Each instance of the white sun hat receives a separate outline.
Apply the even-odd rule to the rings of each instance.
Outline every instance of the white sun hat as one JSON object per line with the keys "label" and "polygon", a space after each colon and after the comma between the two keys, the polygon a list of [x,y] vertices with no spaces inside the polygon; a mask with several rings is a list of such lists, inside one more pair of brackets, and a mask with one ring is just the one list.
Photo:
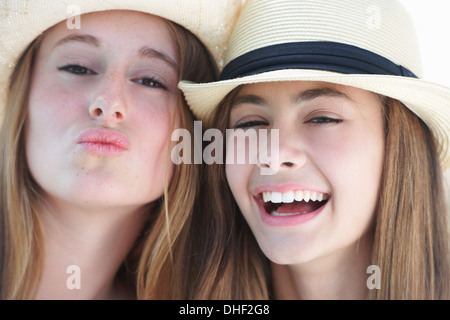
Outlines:
{"label": "white sun hat", "polygon": [[[60,22],[67,20],[69,25],[73,23],[74,15],[79,15],[94,12],[110,10],[129,10],[147,13],[162,17],[183,26],[197,36],[209,51],[216,63],[220,64],[223,59],[224,48],[229,38],[230,33],[235,22],[242,4],[242,0],[129,0],[44,0],[40,1],[34,0],[0,0],[0,119],[2,119],[7,97],[7,91],[11,75],[21,55],[31,42],[49,28]],[[82,18],[80,20],[82,29]]]}
{"label": "white sun hat", "polygon": [[225,66],[218,82],[198,84],[182,80],[179,85],[195,116],[203,121],[204,129],[213,126],[212,120],[217,106],[230,91],[243,84],[278,81],[320,81],[356,87],[400,100],[427,124],[434,134],[438,144],[441,161],[444,168],[449,167],[450,163],[449,137],[450,133],[450,88],[421,79],[422,69],[415,28],[407,10],[396,0],[247,0],[231,36],[224,62]]}

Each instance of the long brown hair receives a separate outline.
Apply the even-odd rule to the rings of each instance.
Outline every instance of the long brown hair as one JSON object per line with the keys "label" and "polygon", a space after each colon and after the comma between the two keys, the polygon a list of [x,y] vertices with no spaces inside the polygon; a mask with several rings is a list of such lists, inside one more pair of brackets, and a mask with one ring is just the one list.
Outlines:
{"label": "long brown hair", "polygon": [[[191,223],[191,216],[194,212],[194,202],[198,192],[200,180],[200,165],[193,164],[192,160],[190,164],[182,163],[176,166],[170,185],[165,191],[161,210],[151,228],[143,247],[137,272],[138,298],[145,299],[188,299],[192,297],[188,289],[190,287],[189,266],[185,264],[190,258],[194,249],[191,244],[192,238],[198,235],[190,233]],[[178,48],[180,67],[180,79],[198,82],[206,82],[213,81],[216,77],[217,71],[208,52],[194,35],[182,27],[173,23],[168,24]],[[194,118],[183,97],[180,90],[178,96],[178,107],[181,118],[182,127],[188,130],[193,137],[194,127]],[[184,147],[193,149],[194,142],[192,138],[191,144]]]}
{"label": "long brown hair", "polygon": [[448,246],[448,226],[443,183],[443,175],[433,135],[423,121],[398,101],[384,97],[383,102],[386,118],[386,152],[377,217],[373,254],[373,264],[380,266],[381,276],[380,290],[370,290],[369,297],[375,299],[449,299],[450,270]]}
{"label": "long brown hair", "polygon": [[[215,163],[203,166],[203,172],[201,188],[194,217],[193,234],[197,234],[192,245],[197,248],[198,253],[192,257],[191,262],[199,271],[192,276],[191,292],[196,299],[268,299],[269,291],[267,280],[268,276],[268,264],[246,222],[243,218],[236,204],[226,179],[224,165]],[[226,97],[218,107],[214,119],[215,127],[224,132],[228,124],[229,112],[228,107],[239,91],[235,90]]]}
{"label": "long brown hair", "polygon": [[[27,116],[29,94],[33,62],[42,38],[40,37],[32,43],[19,60],[12,76],[9,89],[9,95],[0,135],[1,164],[0,175],[1,200],[0,205],[0,299],[27,299],[32,297],[39,284],[45,254],[44,237],[36,206],[40,196],[27,168],[26,164],[23,132],[25,120]],[[175,167],[171,183],[166,182],[164,194],[149,215],[149,219],[120,271],[129,279],[131,285],[137,287],[137,298],[156,298],[161,299],[179,297],[179,292],[169,286],[185,282],[180,257],[188,253],[184,248],[187,242],[186,236],[193,208],[193,202],[198,189],[199,166],[181,164]],[[180,26],[166,21],[178,46],[180,66],[180,78],[195,81],[213,81],[217,73],[216,68],[206,49],[191,33]],[[193,132],[193,118],[179,90],[177,111],[181,119],[181,126]],[[167,159],[167,166],[171,165],[170,160],[170,150],[168,150]]]}
{"label": "long brown hair", "polygon": [[[435,141],[431,132],[424,122],[400,102],[386,97],[380,97],[385,118],[386,136],[385,160],[375,222],[372,264],[379,266],[381,273],[381,289],[372,289],[369,293],[368,299],[445,299],[449,298],[450,268],[448,245],[448,230],[445,199],[443,188],[443,176]],[[228,299],[262,299],[271,298],[271,286],[267,260],[259,248],[235,202],[226,181],[224,165],[216,165],[205,166],[207,179],[202,190],[205,211],[201,228],[205,230],[200,241],[211,244],[208,248],[212,258],[205,260],[204,275],[200,282],[206,297],[222,297]],[[224,132],[227,127],[231,103],[242,86],[230,93],[216,109],[214,126]],[[216,271],[217,277],[210,277],[207,270]]]}

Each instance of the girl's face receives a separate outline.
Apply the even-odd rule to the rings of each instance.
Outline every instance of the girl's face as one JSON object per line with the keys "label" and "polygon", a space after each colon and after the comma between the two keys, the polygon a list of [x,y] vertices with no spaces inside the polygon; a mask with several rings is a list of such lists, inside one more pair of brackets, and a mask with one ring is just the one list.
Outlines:
{"label": "girl's face", "polygon": [[35,62],[29,101],[29,113],[26,125],[26,153],[28,166],[33,177],[49,199],[85,208],[126,207],[138,207],[162,196],[164,179],[171,176],[172,164],[168,165],[168,151],[171,131],[178,126],[179,120],[176,109],[178,74],[178,62],[176,45],[166,24],[162,19],[141,13],[125,11],[111,11],[81,15],[81,28],[70,30],[64,21],[45,33]]}
{"label": "girl's face", "polygon": [[[357,244],[360,237],[367,233],[373,220],[377,203],[384,156],[384,123],[381,103],[375,94],[359,89],[321,82],[275,82],[244,85],[232,104],[228,128],[257,129],[277,129],[279,136],[278,163],[244,164],[233,164],[227,161],[226,170],[227,179],[237,203],[264,253],[273,262],[281,264],[298,264],[314,260]],[[270,166],[279,167],[275,174],[261,174],[261,169]],[[249,152],[248,144],[231,146],[230,138],[227,142],[227,150],[232,147]],[[273,155],[271,161],[277,161]]]}

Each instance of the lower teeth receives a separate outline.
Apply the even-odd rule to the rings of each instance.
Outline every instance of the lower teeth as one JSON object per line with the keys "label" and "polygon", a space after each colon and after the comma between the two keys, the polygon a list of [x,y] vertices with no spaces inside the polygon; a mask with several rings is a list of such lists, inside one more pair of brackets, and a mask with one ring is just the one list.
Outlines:
{"label": "lower teeth", "polygon": [[273,216],[291,216],[300,214],[304,214],[308,213],[307,211],[294,213],[279,213],[275,211],[274,211],[270,214]]}

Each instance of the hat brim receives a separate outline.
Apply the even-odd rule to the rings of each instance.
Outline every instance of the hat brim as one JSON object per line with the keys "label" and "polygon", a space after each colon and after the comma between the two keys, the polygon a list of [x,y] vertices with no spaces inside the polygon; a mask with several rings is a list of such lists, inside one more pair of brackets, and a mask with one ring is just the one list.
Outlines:
{"label": "hat brim", "polygon": [[181,81],[179,87],[183,92],[188,103],[196,117],[203,121],[203,128],[209,128],[213,126],[212,121],[216,107],[227,94],[240,85],[254,83],[280,81],[319,81],[355,87],[393,98],[400,101],[425,122],[434,134],[439,148],[440,159],[444,169],[450,167],[449,141],[450,125],[450,88],[420,79],[399,76],[354,74],[343,74],[318,70],[292,69],[286,69],[267,72],[228,80],[198,84],[186,81]]}

